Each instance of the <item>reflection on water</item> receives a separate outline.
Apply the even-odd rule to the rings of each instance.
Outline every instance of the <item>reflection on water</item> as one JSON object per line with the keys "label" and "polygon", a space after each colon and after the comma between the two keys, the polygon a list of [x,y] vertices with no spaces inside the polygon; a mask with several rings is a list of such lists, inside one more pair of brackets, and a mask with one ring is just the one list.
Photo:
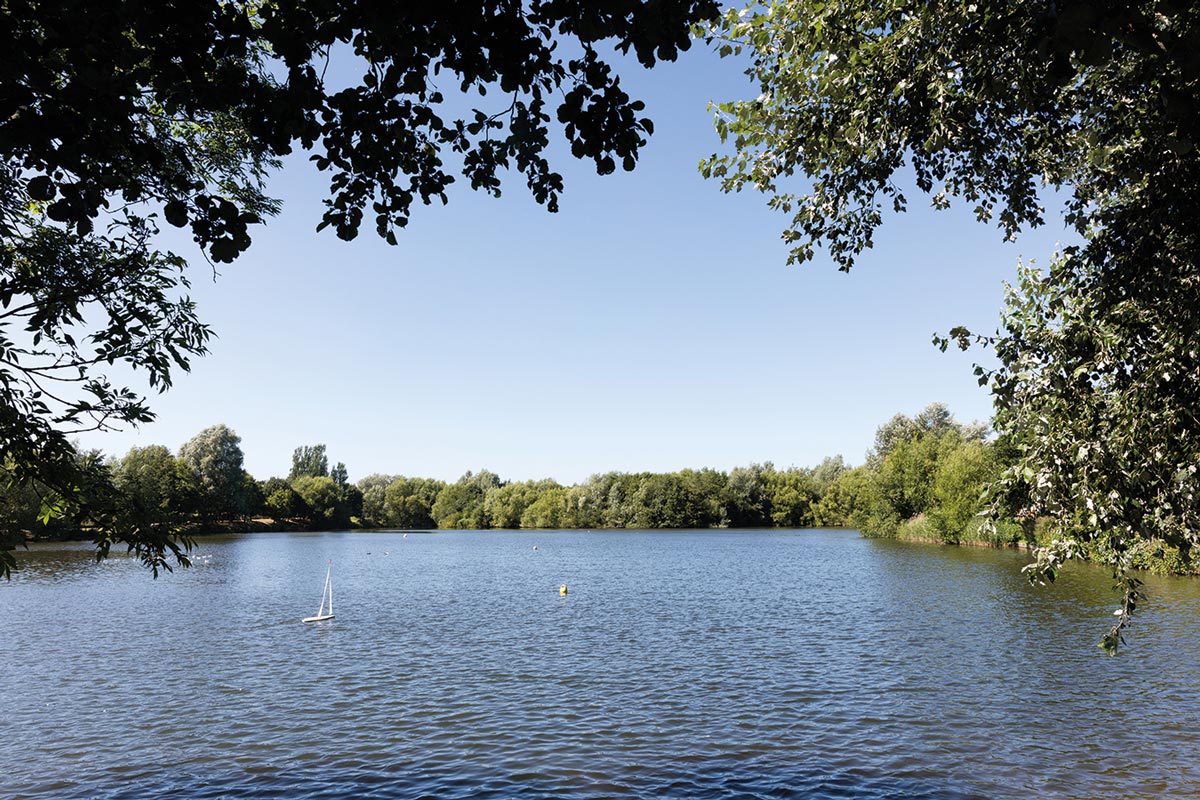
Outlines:
{"label": "reflection on water", "polygon": [[[1150,579],[1151,602],[1137,616],[1128,651],[1114,660],[1094,646],[1114,606],[1107,574],[1085,566],[1069,569],[1053,589],[1031,589],[1019,574],[1020,554],[874,542],[836,531],[732,532],[546,532],[273,534],[199,540],[194,567],[155,581],[129,558],[95,564],[86,546],[35,549],[0,597],[7,625],[0,661],[5,794],[20,797],[323,798],[690,797],[733,798],[1168,798],[1199,796],[1200,587],[1192,580]],[[298,622],[315,611],[331,557],[337,619],[312,626]]]}

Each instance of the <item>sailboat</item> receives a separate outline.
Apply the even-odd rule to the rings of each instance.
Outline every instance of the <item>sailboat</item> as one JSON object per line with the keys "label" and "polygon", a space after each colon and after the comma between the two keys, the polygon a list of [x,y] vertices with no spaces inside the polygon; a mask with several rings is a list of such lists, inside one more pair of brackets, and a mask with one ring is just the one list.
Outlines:
{"label": "sailboat", "polygon": [[[301,621],[306,623],[311,622],[317,622],[331,619],[334,617],[332,595],[331,572],[331,559],[327,568],[327,573],[321,599],[321,603],[317,615],[305,618]],[[326,601],[328,598],[328,613],[326,613]]]}

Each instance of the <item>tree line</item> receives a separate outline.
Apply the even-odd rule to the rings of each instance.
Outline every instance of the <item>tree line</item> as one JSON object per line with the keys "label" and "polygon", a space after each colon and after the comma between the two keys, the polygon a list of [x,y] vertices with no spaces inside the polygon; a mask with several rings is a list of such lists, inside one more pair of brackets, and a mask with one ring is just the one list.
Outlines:
{"label": "tree line", "polygon": [[[225,529],[252,521],[319,527],[356,525],[362,506],[362,493],[350,483],[344,462],[329,468],[325,445],[297,447],[288,477],[257,480],[244,470],[240,437],[223,423],[203,430],[173,453],[161,444],[131,448],[123,458],[106,458],[100,450],[75,450],[82,470],[97,471],[114,490],[110,504],[121,523],[168,536]],[[75,504],[48,485],[0,480],[0,531],[23,538],[63,538],[99,531],[105,521],[90,517],[91,503]],[[0,477],[6,477],[12,466],[0,464]]]}
{"label": "tree line", "polygon": [[[133,448],[119,459],[94,450],[79,450],[75,457],[105,472],[119,495],[123,516],[146,528],[197,532],[255,519],[264,525],[417,529],[575,528],[856,527],[868,536],[896,536],[903,530],[924,530],[941,541],[959,541],[982,507],[981,490],[1007,463],[1003,446],[986,438],[986,426],[959,424],[944,405],[933,404],[912,418],[899,414],[880,428],[864,464],[852,467],[838,454],[813,467],[776,468],[772,463],[752,464],[725,471],[706,468],[664,473],[612,471],[593,475],[580,484],[564,485],[552,479],[508,481],[488,470],[468,471],[455,482],[401,475],[373,474],[351,484],[345,463],[330,464],[325,444],[297,446],[288,476],[259,480],[245,472],[239,436],[223,424],[199,432],[175,453],[160,445]],[[8,483],[0,496],[0,525],[28,537],[63,536],[92,527],[83,507],[75,514],[47,514],[63,500],[45,485]]]}
{"label": "tree line", "polygon": [[[767,461],[723,471],[704,467],[667,473],[608,471],[569,486],[552,479],[509,481],[489,470],[469,471],[453,482],[424,477],[376,473],[351,483],[345,462],[330,463],[325,444],[297,446],[288,475],[258,480],[245,471],[239,437],[224,424],[206,428],[173,453],[161,444],[133,448],[120,459],[96,450],[76,450],[82,472],[98,473],[113,492],[102,505],[62,496],[48,486],[2,480],[12,467],[0,464],[0,532],[14,540],[93,538],[102,549],[112,544],[110,529],[114,524],[180,546],[184,562],[191,536],[214,531],[353,528],[380,529],[571,529],[852,528],[869,537],[960,544],[1041,547],[1050,545],[1055,527],[1025,492],[1001,491],[999,477],[1019,459],[1018,446],[1006,437],[994,437],[983,423],[959,423],[944,404],[934,403],[913,416],[898,414],[879,427],[863,463],[853,467],[837,454],[812,467],[777,467]],[[1133,548],[1131,566],[1171,573],[1198,572],[1187,550],[1153,538]],[[1116,544],[1098,536],[1079,555],[1108,563]],[[110,509],[104,517],[89,516],[95,507]]]}

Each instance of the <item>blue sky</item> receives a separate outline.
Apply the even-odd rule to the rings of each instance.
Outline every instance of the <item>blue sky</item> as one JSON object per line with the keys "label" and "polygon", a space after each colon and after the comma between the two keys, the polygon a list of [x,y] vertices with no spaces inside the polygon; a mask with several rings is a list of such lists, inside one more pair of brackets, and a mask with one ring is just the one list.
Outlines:
{"label": "blue sky", "polygon": [[788,267],[779,234],[785,222],[756,195],[727,196],[697,174],[697,161],[719,147],[706,103],[757,94],[732,62],[722,62],[699,45],[674,64],[622,73],[627,90],[646,101],[657,130],[635,171],[600,178],[556,144],[554,165],[567,180],[559,214],[548,214],[529,197],[519,176],[509,176],[499,200],[454,185],[448,206],[419,207],[397,247],[388,247],[368,229],[353,244],[316,231],[326,180],[301,158],[291,160],[269,186],[286,208],[258,232],[251,250],[213,282],[208,266],[197,260],[192,294],[219,337],[169,393],[151,399],[158,420],[139,429],[85,437],[82,443],[121,456],[131,447],[163,443],[174,450],[206,426],[224,422],[241,436],[246,468],[258,479],[286,474],[294,447],[324,442],[332,461],[345,461],[352,480],[377,472],[455,479],[466,470],[488,468],[511,480],[548,477],[573,484],[596,472],[728,468],[756,461],[805,467],[837,453],[859,464],[878,426],[898,412],[913,414],[932,401],[945,401],[962,421],[989,418],[991,401],[970,372],[975,355],[937,352],[929,337],[959,324],[994,330],[1004,281],[1013,275],[1019,256],[1045,262],[1064,233],[1058,223],[1027,233],[1014,245],[961,209],[935,213],[911,196],[909,214],[889,218],[871,250],[851,274],[839,273],[824,255],[801,267]]}

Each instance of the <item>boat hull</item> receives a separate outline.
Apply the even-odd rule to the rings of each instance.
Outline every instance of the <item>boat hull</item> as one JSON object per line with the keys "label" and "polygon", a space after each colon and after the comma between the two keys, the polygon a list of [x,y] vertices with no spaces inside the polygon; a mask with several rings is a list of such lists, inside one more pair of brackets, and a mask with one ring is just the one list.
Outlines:
{"label": "boat hull", "polygon": [[325,615],[319,615],[305,618],[301,621],[307,623],[310,622],[317,622],[327,620],[334,618],[335,614],[327,614]]}

